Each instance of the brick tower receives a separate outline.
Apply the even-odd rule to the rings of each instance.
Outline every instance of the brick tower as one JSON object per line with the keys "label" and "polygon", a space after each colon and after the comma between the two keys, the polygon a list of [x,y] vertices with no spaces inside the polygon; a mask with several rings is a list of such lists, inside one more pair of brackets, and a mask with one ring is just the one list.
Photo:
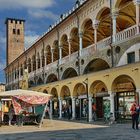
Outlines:
{"label": "brick tower", "polygon": [[20,55],[24,52],[24,24],[25,20],[18,19],[8,18],[7,18],[5,22],[6,26],[6,30],[7,44],[6,53],[7,59],[6,57],[7,61],[7,65],[8,65],[12,62]]}

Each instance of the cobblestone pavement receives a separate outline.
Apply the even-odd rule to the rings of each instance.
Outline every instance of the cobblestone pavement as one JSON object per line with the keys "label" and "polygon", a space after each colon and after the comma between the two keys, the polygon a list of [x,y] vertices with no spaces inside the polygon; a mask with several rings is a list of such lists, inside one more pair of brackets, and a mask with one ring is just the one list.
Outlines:
{"label": "cobblestone pavement", "polygon": [[39,128],[36,126],[24,126],[20,127],[16,126],[4,126],[0,127],[0,140],[139,140],[140,138],[140,130],[133,130],[130,123],[120,124],[107,125],[96,123],[98,124],[90,124],[75,122],[71,122],[55,120],[45,120],[45,122],[42,127],[43,128]]}

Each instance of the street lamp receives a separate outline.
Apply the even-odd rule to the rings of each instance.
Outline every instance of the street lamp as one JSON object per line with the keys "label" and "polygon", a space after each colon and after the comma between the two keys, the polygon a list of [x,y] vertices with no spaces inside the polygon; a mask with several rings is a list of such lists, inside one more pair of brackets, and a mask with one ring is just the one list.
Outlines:
{"label": "street lamp", "polygon": [[87,78],[82,82],[85,84],[86,88],[87,101],[87,122],[89,122],[89,106],[88,93],[88,78]]}

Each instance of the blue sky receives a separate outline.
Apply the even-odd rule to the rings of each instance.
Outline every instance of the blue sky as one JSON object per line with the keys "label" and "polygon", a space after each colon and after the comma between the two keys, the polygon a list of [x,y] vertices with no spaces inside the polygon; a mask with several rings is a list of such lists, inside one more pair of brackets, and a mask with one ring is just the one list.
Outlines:
{"label": "blue sky", "polygon": [[25,25],[25,47],[30,46],[31,43],[45,32],[46,32],[49,26],[50,25],[54,23],[59,18],[61,14],[65,13],[69,10],[74,6],[76,0],[0,0],[0,82],[5,82],[4,73],[3,68],[5,67],[6,57],[6,44],[5,29],[5,25],[4,23],[6,18],[13,18],[24,19],[26,20]]}

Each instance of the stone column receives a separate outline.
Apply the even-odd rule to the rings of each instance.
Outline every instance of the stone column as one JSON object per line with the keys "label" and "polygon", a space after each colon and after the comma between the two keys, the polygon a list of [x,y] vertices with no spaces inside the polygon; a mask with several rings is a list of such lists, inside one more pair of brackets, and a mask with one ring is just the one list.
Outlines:
{"label": "stone column", "polygon": [[59,99],[59,119],[62,119],[62,100],[60,96]]}
{"label": "stone column", "polygon": [[53,64],[54,60],[54,48],[51,48],[51,61]]}
{"label": "stone column", "polygon": [[38,70],[38,57],[36,57],[36,70]]}
{"label": "stone column", "polygon": [[60,44],[59,49],[59,64],[61,64],[62,56],[62,46]]}
{"label": "stone column", "polygon": [[94,39],[95,49],[97,49],[97,31],[99,23],[99,21],[97,20],[93,20],[93,24],[94,32]]}
{"label": "stone column", "polygon": [[45,52],[44,55],[44,61],[45,65],[44,66],[48,65],[47,64],[47,52]]}
{"label": "stone column", "polygon": [[112,28],[113,32],[113,42],[115,42],[115,37],[117,30],[116,32],[117,26],[117,24],[116,19],[118,15],[118,11],[117,10],[113,10],[112,13],[112,20],[113,24],[112,22],[113,26],[113,30]]}
{"label": "stone column", "polygon": [[113,117],[115,118],[115,102],[114,98],[115,94],[110,91],[109,90],[110,98],[110,112],[113,113]]}
{"label": "stone column", "polygon": [[53,110],[52,106],[53,108],[52,104],[52,100],[50,100],[50,109],[49,116],[50,114],[50,119],[52,119],[52,113]]}
{"label": "stone column", "polygon": [[139,25],[140,21],[140,0],[133,0],[134,3],[136,7],[136,24]]}
{"label": "stone column", "polygon": [[88,98],[88,107],[89,111],[88,109],[89,116],[88,114],[89,118],[89,122],[93,121],[92,120],[92,97],[90,95]]}
{"label": "stone column", "polygon": [[79,52],[79,56],[81,56],[81,52],[83,47],[83,34],[80,30],[79,35],[79,45],[80,43]]}
{"label": "stone column", "polygon": [[75,102],[76,100],[73,96],[72,99],[72,118],[74,121],[75,117]]}
{"label": "stone column", "polygon": [[21,67],[19,67],[19,80],[21,76]]}

